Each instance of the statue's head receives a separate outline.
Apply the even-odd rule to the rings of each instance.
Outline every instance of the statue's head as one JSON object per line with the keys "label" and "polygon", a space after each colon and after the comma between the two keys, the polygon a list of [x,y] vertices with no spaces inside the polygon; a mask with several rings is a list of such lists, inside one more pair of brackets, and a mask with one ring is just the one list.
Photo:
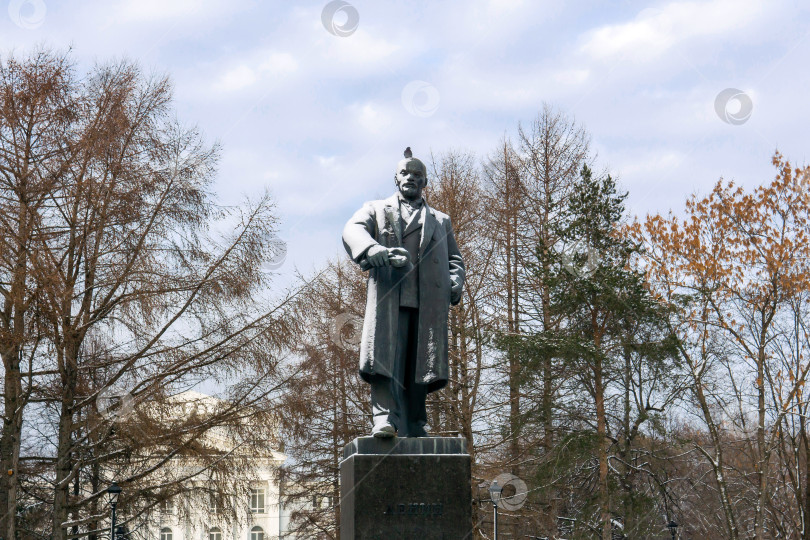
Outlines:
{"label": "statue's head", "polygon": [[427,183],[426,167],[419,159],[413,158],[409,147],[405,152],[405,158],[398,163],[395,175],[395,182],[401,194],[408,200],[417,200],[422,196],[422,192]]}

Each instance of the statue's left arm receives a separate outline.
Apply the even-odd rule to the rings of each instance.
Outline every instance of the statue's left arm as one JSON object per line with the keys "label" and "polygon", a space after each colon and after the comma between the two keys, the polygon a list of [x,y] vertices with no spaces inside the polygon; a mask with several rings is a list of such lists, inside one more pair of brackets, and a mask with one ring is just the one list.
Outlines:
{"label": "statue's left arm", "polygon": [[445,227],[448,252],[450,278],[451,280],[451,304],[456,305],[461,301],[463,286],[465,279],[465,266],[463,260],[453,233],[452,224],[448,217],[444,222]]}

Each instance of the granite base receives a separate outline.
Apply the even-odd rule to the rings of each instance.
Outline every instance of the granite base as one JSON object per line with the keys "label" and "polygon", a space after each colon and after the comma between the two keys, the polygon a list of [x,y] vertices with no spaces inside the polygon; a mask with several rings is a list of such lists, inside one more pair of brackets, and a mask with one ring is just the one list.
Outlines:
{"label": "granite base", "polygon": [[344,447],[344,458],[340,465],[341,483],[341,540],[464,540],[472,537],[471,459],[466,449],[466,439],[437,437],[380,439],[362,436]]}

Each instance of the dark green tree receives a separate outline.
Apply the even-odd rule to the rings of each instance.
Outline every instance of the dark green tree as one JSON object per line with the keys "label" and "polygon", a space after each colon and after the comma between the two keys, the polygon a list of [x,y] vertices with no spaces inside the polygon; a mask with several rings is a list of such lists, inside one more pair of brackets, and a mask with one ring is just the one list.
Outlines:
{"label": "dark green tree", "polygon": [[[564,501],[558,517],[571,526],[574,533],[597,534],[605,540],[623,532],[630,537],[656,532],[663,526],[660,508],[655,504],[659,492],[650,481],[648,460],[642,460],[642,454],[656,451],[647,433],[654,433],[656,416],[671,402],[676,381],[673,377],[674,342],[665,330],[670,308],[650,293],[642,270],[634,266],[639,248],[624,235],[625,193],[619,193],[610,175],[595,177],[589,167],[583,166],[579,186],[563,206],[555,224],[557,241],[553,247],[539,243],[532,269],[548,286],[550,315],[562,321],[559,330],[509,338],[520,349],[525,380],[542,379],[544,358],[556,358],[556,375],[559,381],[555,421],[559,435],[553,448],[540,458],[534,481],[541,497],[544,490],[554,488]],[[526,423],[541,423],[543,408],[528,409]]]}

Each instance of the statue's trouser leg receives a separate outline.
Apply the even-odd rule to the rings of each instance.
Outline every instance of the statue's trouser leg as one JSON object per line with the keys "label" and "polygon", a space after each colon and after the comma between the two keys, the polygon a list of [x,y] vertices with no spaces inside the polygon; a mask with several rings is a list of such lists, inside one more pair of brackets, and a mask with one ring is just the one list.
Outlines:
{"label": "statue's trouser leg", "polygon": [[388,422],[398,429],[402,423],[399,418],[398,412],[399,408],[393,386],[397,386],[391,378],[382,376],[375,376],[371,382],[371,400],[374,425],[376,426],[384,424]]}
{"label": "statue's trouser leg", "polygon": [[418,436],[424,433],[424,427],[427,421],[425,406],[426,394],[426,386],[415,383],[415,378],[417,359],[418,329],[419,315],[418,309],[408,308],[401,308],[399,315],[400,320],[407,320],[407,328],[400,327],[401,332],[400,336],[405,336],[405,346],[401,348],[403,354],[398,355],[400,379],[402,381],[400,417],[403,423],[399,436]]}
{"label": "statue's trouser leg", "polygon": [[[392,424],[398,431],[400,436],[405,436],[408,430],[406,405],[404,393],[405,389],[404,385],[406,364],[410,339],[412,313],[418,313],[417,309],[407,308],[400,308],[398,319],[398,327],[395,357],[392,367],[392,378],[376,375],[371,382],[371,396],[373,417],[375,426],[388,422]],[[418,315],[414,321],[418,321]]]}
{"label": "statue's trouser leg", "polygon": [[399,437],[422,434],[427,420],[425,405],[427,391],[425,386],[414,382],[415,377],[418,330],[418,309],[404,307],[399,310],[396,355],[393,367],[393,377],[376,376],[371,383],[371,400],[375,426],[388,422],[397,428]]}

